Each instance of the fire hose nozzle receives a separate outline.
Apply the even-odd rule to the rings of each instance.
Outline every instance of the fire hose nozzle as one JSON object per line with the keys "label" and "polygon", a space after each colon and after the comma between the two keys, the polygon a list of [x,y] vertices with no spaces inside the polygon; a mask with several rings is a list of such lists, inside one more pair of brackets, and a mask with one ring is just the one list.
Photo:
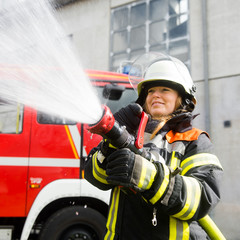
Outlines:
{"label": "fire hose nozzle", "polygon": [[112,113],[109,108],[105,105],[103,105],[103,114],[101,118],[97,123],[88,125],[87,129],[92,133],[101,135],[102,136],[106,134],[112,129],[115,122],[115,119]]}
{"label": "fire hose nozzle", "polygon": [[132,135],[128,133],[125,126],[120,126],[118,122],[115,119],[111,111],[107,106],[103,105],[104,110],[102,118],[96,123],[94,124],[88,125],[87,129],[92,133],[94,133],[100,135],[104,138],[108,140],[113,146],[119,149],[124,148],[128,148],[135,153],[145,157],[150,160],[150,156],[143,150],[143,135],[144,131],[148,118],[147,114],[143,114],[142,117],[140,124],[140,130],[138,135],[137,140]]}

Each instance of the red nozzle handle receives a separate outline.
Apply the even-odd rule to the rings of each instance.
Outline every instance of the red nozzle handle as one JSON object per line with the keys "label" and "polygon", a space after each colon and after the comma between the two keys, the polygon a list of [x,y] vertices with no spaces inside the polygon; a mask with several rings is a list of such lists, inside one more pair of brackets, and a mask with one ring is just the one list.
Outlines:
{"label": "red nozzle handle", "polygon": [[143,111],[142,110],[141,116],[141,120],[140,122],[138,131],[137,136],[135,143],[136,148],[138,148],[139,149],[143,147],[144,141],[144,133],[146,126],[146,125],[148,121],[148,115]]}
{"label": "red nozzle handle", "polygon": [[105,105],[102,106],[104,110],[102,118],[96,123],[91,125],[88,125],[87,129],[92,133],[98,134],[102,136],[103,135],[109,132],[112,128],[114,124],[115,120],[115,119],[110,109]]}

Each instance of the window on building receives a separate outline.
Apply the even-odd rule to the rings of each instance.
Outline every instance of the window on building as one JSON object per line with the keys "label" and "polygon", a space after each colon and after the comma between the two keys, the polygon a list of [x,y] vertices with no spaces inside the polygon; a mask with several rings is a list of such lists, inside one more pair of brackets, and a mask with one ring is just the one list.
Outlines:
{"label": "window on building", "polygon": [[117,71],[123,62],[134,60],[136,57],[141,55],[150,51],[157,51],[165,53],[178,58],[184,62],[188,66],[190,65],[189,56],[189,34],[188,25],[189,15],[188,0],[142,0],[112,9],[111,14],[111,24],[110,69],[112,71]]}

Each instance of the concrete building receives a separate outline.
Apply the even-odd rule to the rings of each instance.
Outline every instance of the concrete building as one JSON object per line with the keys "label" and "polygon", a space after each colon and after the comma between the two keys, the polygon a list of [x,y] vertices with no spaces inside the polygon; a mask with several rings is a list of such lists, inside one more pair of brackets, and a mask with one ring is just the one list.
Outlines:
{"label": "concrete building", "polygon": [[[236,226],[240,221],[240,196],[239,183],[240,164],[238,160],[238,153],[240,130],[240,69],[239,65],[240,61],[240,2],[232,0],[225,1],[209,0],[174,0],[157,1],[145,0],[134,1],[126,0],[87,0],[71,1],[57,1],[63,5],[57,9],[58,17],[68,36],[70,36],[84,68],[104,70],[116,70],[116,66],[123,60],[131,60],[137,55],[147,51],[156,50],[161,50],[179,57],[188,65],[197,88],[197,107],[195,112],[201,114],[195,121],[195,126],[208,131],[215,146],[215,151],[221,162],[225,171],[224,179],[222,183],[222,199],[220,203],[211,215],[228,240],[237,240],[240,235],[240,229]],[[154,49],[150,37],[146,37],[143,47],[134,52],[131,44],[120,55],[119,59],[114,58],[115,54],[113,45],[115,40],[113,34],[116,32],[113,25],[117,15],[118,10],[131,9],[140,4],[144,4],[149,8],[151,4],[155,4],[155,10],[162,14],[168,22],[164,31],[157,25],[152,29],[163,33],[158,35],[160,44]],[[170,16],[169,12],[163,12],[164,8],[159,6],[169,4],[168,6],[180,5],[186,15],[184,28],[171,28]],[[186,31],[179,37],[186,42],[171,46],[171,39],[166,39],[176,31]],[[148,16],[143,24],[150,32],[153,25]],[[135,45],[140,45],[141,38],[139,35],[135,40]],[[126,31],[132,31],[134,26],[126,25]],[[119,40],[118,44],[125,45]],[[118,24],[125,26],[123,22]]]}

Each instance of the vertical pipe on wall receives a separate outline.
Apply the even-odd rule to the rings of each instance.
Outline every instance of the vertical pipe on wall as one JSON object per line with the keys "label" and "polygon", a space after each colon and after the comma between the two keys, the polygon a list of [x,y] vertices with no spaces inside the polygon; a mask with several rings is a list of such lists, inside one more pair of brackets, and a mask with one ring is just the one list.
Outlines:
{"label": "vertical pipe on wall", "polygon": [[204,81],[204,98],[205,118],[205,130],[210,134],[211,129],[210,126],[210,112],[209,89],[209,78],[208,59],[208,44],[207,25],[207,2],[206,0],[202,0],[202,17],[203,43],[203,61]]}

